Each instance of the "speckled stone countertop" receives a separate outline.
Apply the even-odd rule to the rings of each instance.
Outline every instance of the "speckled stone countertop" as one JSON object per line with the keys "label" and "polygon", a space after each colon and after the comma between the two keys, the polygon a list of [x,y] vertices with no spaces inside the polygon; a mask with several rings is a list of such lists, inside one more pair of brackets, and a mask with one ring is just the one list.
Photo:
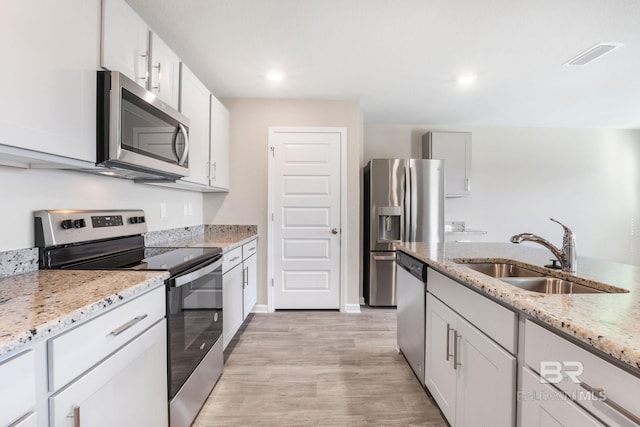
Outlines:
{"label": "speckled stone countertop", "polygon": [[536,270],[558,277],[568,278],[582,284],[602,289],[610,289],[612,285],[617,293],[600,294],[541,294],[520,289],[507,283],[459,265],[454,261],[469,262],[488,258],[490,262],[512,260],[517,264],[541,266],[549,263],[552,254],[545,249],[507,243],[453,243],[439,244],[417,243],[399,243],[397,248],[420,259],[451,276],[570,336],[635,368],[640,370],[640,267],[589,258],[578,257],[577,272],[574,276],[557,270],[549,270],[541,267]]}
{"label": "speckled stone countertop", "polygon": [[36,340],[44,339],[79,321],[93,317],[99,311],[120,303],[145,291],[164,284],[164,280],[169,276],[168,272],[118,271],[80,271],[58,270],[40,270],[19,275],[0,278],[0,357]]}
{"label": "speckled stone countertop", "polygon": [[203,234],[156,244],[153,246],[190,247],[221,247],[224,253],[228,252],[258,237],[257,231],[257,227],[252,225],[246,226],[229,225],[229,226],[218,225],[214,226],[208,226]]}

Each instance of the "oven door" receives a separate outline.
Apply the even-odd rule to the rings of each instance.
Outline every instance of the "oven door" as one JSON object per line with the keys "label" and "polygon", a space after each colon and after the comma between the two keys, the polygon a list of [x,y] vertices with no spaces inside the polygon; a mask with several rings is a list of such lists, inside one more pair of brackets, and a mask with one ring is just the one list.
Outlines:
{"label": "oven door", "polygon": [[223,318],[222,257],[217,261],[170,279],[168,283],[167,315],[168,323],[169,394],[171,426],[190,425],[222,372],[223,361],[222,344]]}

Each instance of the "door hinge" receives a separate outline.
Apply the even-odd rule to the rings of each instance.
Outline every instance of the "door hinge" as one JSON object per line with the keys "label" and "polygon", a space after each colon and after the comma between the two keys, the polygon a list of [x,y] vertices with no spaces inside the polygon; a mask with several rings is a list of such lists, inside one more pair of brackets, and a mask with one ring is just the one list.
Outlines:
{"label": "door hinge", "polygon": [[272,154],[272,157],[275,157],[275,147],[271,146],[273,147],[270,147],[270,150]]}

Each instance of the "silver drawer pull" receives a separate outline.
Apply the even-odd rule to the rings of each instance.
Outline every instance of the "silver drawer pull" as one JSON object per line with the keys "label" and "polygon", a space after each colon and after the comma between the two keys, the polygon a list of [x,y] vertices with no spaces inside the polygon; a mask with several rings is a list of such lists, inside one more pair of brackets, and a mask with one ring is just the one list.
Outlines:
{"label": "silver drawer pull", "polygon": [[110,332],[109,335],[116,336],[120,335],[122,333],[136,324],[144,319],[149,316],[146,314],[142,315],[137,316],[126,323]]}
{"label": "silver drawer pull", "polygon": [[454,355],[450,353],[450,333],[455,330],[449,326],[451,325],[447,324],[447,328],[446,347],[446,361],[449,361],[449,358]]}
{"label": "silver drawer pull", "polygon": [[233,262],[239,259],[240,257],[241,256],[237,256],[235,257],[231,259],[230,258],[230,262]]}
{"label": "silver drawer pull", "polygon": [[248,248],[248,251],[253,251],[257,248],[255,247],[252,247]]}
{"label": "silver drawer pull", "polygon": [[462,366],[462,363],[458,361],[459,359],[459,355],[458,351],[459,351],[458,345],[458,341],[459,337],[461,340],[462,336],[458,334],[457,331],[453,330],[454,334],[454,347],[453,358],[454,370],[456,370],[458,366]]}
{"label": "silver drawer pull", "polygon": [[67,418],[72,418],[73,422],[72,427],[80,427],[80,408],[79,406],[75,406],[74,408],[73,406],[73,413],[68,415],[67,414]]}
{"label": "silver drawer pull", "polygon": [[617,411],[630,420],[636,423],[636,424],[640,424],[640,418],[615,402],[608,398],[604,389],[600,388],[593,387],[585,383],[581,382],[580,385],[582,388],[594,394],[596,398],[597,398],[605,404]]}

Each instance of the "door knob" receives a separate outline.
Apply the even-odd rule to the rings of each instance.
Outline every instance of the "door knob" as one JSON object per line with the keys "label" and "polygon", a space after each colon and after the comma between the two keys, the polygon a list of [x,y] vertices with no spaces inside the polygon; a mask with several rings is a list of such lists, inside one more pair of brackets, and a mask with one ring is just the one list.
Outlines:
{"label": "door knob", "polygon": [[337,227],[336,229],[335,227],[331,229],[332,234],[338,234],[338,232]]}

